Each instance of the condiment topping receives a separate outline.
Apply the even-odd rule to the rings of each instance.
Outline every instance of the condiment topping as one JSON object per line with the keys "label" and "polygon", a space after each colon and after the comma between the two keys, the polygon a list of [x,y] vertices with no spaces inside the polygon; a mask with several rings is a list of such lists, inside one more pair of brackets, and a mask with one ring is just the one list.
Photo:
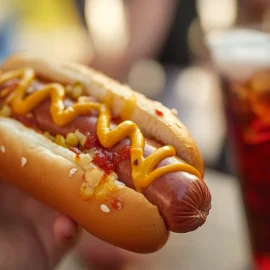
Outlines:
{"label": "condiment topping", "polygon": [[113,208],[117,210],[122,210],[124,206],[124,204],[123,200],[119,197],[114,197],[111,202],[112,209]]}
{"label": "condiment topping", "polygon": [[158,116],[163,117],[164,115],[162,111],[158,109],[155,109],[155,112]]}
{"label": "condiment topping", "polygon": [[[76,103],[69,107],[65,108],[64,103],[66,92],[65,88],[60,83],[54,83],[48,84],[39,90],[27,95],[27,91],[35,77],[35,71],[31,68],[24,68],[0,74],[0,85],[5,83],[12,79],[21,78],[20,82],[16,88],[9,103],[12,109],[13,114],[18,115],[24,115],[30,112],[46,99],[50,97],[51,101],[50,110],[54,123],[60,126],[65,126],[75,118],[80,115],[87,115],[91,109],[99,113],[97,124],[97,136],[101,145],[105,148],[112,147],[126,137],[129,137],[131,142],[130,151],[130,159],[132,171],[132,178],[137,191],[142,192],[142,189],[146,188],[156,179],[167,173],[178,171],[186,171],[200,177],[200,173],[193,167],[187,164],[181,163],[177,163],[168,165],[155,169],[159,162],[164,159],[175,155],[177,151],[171,146],[164,146],[158,149],[145,159],[143,155],[145,142],[143,134],[139,128],[134,122],[127,120],[121,123],[113,129],[110,128],[111,115],[109,105],[97,102],[88,102]],[[131,96],[131,98],[127,100],[120,117],[127,119],[135,106],[135,96]]]}
{"label": "condiment topping", "polygon": [[109,152],[102,148],[99,148],[95,149],[93,157],[93,163],[94,163],[100,168],[104,170],[107,175],[108,173],[108,175],[115,171],[116,171],[117,165],[122,161],[129,158],[130,156],[130,151],[129,147],[126,147],[122,149],[122,150],[119,154],[115,152]]}

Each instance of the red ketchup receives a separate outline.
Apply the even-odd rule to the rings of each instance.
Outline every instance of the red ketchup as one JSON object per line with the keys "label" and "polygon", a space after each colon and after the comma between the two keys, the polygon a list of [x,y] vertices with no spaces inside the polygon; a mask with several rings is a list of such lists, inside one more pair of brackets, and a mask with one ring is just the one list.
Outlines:
{"label": "red ketchup", "polygon": [[117,210],[122,210],[124,206],[124,204],[123,200],[119,197],[114,197],[111,202],[112,209],[113,208]]}
{"label": "red ketchup", "polygon": [[87,138],[85,143],[84,146],[85,149],[90,149],[96,147],[101,147],[101,143],[100,145],[99,140],[97,136],[98,135],[93,135],[89,133],[86,134]]}
{"label": "red ketchup", "polygon": [[130,147],[128,146],[122,149],[123,150],[119,153],[113,152],[109,149],[105,149],[102,147],[96,134],[94,135],[93,135],[89,133],[88,132],[86,141],[84,147],[86,149],[93,149],[94,147],[93,161],[98,167],[104,170],[106,174],[110,174],[116,170],[118,163],[124,160],[129,158],[130,154]]}
{"label": "red ketchup", "polygon": [[164,115],[162,111],[158,109],[155,109],[155,112],[158,116],[163,117]]}
{"label": "red ketchup", "polygon": [[119,154],[115,152],[111,152],[107,150],[100,148],[96,148],[94,152],[93,162],[100,168],[104,170],[106,174],[110,174],[115,171],[119,163],[124,160],[129,158],[130,154],[130,152],[129,147],[125,147]]}

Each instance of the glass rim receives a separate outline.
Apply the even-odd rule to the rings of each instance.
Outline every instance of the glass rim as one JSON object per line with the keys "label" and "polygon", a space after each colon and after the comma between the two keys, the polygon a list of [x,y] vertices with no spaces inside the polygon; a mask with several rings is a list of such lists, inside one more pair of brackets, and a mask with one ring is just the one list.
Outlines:
{"label": "glass rim", "polygon": [[[266,43],[270,45],[270,23],[269,25],[269,31],[264,30],[260,27],[255,27],[255,24],[253,27],[245,26],[239,26],[224,28],[216,28],[211,30],[206,33],[205,34],[203,39],[206,46],[210,49],[213,47],[224,45],[229,46],[227,45],[232,45],[232,40],[230,40],[230,37],[235,37],[234,43],[235,45],[235,41],[239,42],[244,43],[248,46],[247,40],[243,38],[243,36],[239,37],[239,34],[248,33],[253,35],[253,39],[248,39],[248,40],[251,44],[254,44],[254,42]],[[227,42],[224,42],[224,36],[227,40]]]}
{"label": "glass rim", "polygon": [[240,27],[235,27],[223,29],[216,29],[208,33],[205,37],[205,44],[209,51],[211,61],[217,71],[222,74],[238,80],[244,80],[250,74],[266,68],[270,68],[270,33],[262,31],[260,28],[249,28],[245,26],[238,26]]}

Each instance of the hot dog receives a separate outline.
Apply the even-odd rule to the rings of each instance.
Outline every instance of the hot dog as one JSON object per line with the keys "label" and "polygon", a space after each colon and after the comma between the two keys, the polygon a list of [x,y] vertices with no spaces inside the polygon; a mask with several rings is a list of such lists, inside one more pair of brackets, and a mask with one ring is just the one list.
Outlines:
{"label": "hot dog", "polygon": [[[12,56],[2,64],[0,80],[0,100],[2,116],[0,120],[0,177],[26,191],[33,196],[57,210],[70,216],[92,234],[119,247],[135,252],[146,253],[157,251],[167,242],[170,231],[180,233],[192,231],[204,224],[211,207],[211,196],[208,188],[203,180],[204,168],[200,153],[194,141],[186,128],[172,111],[157,102],[151,101],[142,95],[94,70],[76,64],[62,63],[21,54]],[[9,162],[13,164],[12,168],[8,167]]]}

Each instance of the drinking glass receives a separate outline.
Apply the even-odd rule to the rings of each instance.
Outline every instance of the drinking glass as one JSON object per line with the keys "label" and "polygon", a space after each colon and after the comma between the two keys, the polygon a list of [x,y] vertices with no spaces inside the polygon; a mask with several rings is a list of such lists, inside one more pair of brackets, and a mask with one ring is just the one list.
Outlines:
{"label": "drinking glass", "polygon": [[241,185],[241,189],[248,223],[255,268],[259,270],[266,270],[270,269],[270,34],[259,27],[250,27],[234,28],[223,30],[216,30],[207,34],[206,41],[210,50],[211,60],[215,69],[218,73],[220,78],[228,129],[228,137],[234,153],[234,162],[237,175]]}

